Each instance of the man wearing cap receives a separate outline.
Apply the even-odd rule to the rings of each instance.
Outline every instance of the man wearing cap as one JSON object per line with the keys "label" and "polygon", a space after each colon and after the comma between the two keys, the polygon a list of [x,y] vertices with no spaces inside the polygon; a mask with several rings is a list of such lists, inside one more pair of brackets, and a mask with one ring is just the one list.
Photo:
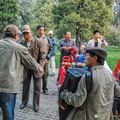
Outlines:
{"label": "man wearing cap", "polygon": [[23,46],[15,42],[17,42],[19,38],[19,30],[17,26],[13,25],[7,25],[4,30],[5,37],[4,39],[0,41],[0,107],[2,108],[3,116],[3,120],[14,120],[14,111],[16,100],[16,96],[19,91],[20,84],[23,78],[23,72],[24,66],[37,72],[43,72],[43,68],[36,62],[34,58],[32,58],[27,49]]}
{"label": "man wearing cap", "polygon": [[37,28],[37,36],[33,36],[40,41],[43,41],[46,46],[48,49],[47,48],[47,53],[45,61],[44,70],[44,75],[42,77],[42,86],[43,94],[48,95],[47,80],[49,73],[48,64],[50,59],[52,55],[52,51],[53,47],[52,49],[52,43],[49,38],[45,36],[45,26],[43,25],[38,25]]}
{"label": "man wearing cap", "polygon": [[66,120],[107,120],[113,120],[112,115],[112,105],[114,97],[114,96],[119,97],[120,97],[120,86],[116,83],[115,79],[109,71],[104,68],[104,62],[107,56],[107,52],[104,49],[96,47],[95,48],[91,48],[86,50],[87,54],[86,59],[86,65],[88,66],[92,73],[92,84],[91,89],[89,93],[87,93],[87,90],[85,76],[84,74],[79,82],[76,92],[77,93],[71,93],[70,91],[64,90],[60,95],[61,98],[65,100],[67,104],[72,105],[75,107],[70,113],[67,117],[67,119]]}
{"label": "man wearing cap", "polygon": [[49,69],[51,65],[51,72],[50,77],[56,76],[55,75],[55,60],[56,50],[55,49],[56,39],[57,38],[53,37],[53,31],[51,30],[49,30],[48,35],[49,33],[49,38],[52,43],[52,49],[53,47],[52,52],[52,53],[49,63]]}
{"label": "man wearing cap", "polygon": [[[48,49],[46,45],[45,45],[43,41],[39,41],[39,40],[32,37],[32,32],[30,26],[26,25],[25,24],[22,28],[22,32],[23,36],[24,39],[19,43],[27,48],[32,57],[36,59],[35,60],[39,63],[42,68],[44,68],[45,61],[47,53],[47,49]],[[34,71],[29,69],[25,69],[24,74],[24,76],[25,74],[23,83],[22,100],[22,105],[21,103],[20,108],[23,109],[27,104],[28,103],[29,95],[30,84],[32,76],[33,76],[34,91],[33,98],[33,103],[34,111],[37,112],[39,111],[39,102],[40,96],[41,84],[41,80],[43,73],[41,75],[40,71],[39,73],[34,72]]]}

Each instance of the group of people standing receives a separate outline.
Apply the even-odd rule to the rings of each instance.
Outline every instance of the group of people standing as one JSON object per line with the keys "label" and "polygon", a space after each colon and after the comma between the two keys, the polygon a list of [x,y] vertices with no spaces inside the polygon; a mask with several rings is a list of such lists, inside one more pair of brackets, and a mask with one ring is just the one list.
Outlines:
{"label": "group of people standing", "polygon": [[31,80],[33,78],[34,91],[33,96],[33,109],[36,113],[37,112],[39,111],[41,83],[42,80],[42,89],[44,94],[47,95],[48,93],[47,83],[48,71],[48,64],[51,57],[53,72],[52,70],[51,77],[55,75],[55,68],[54,70],[55,64],[55,57],[54,59],[55,53],[56,55],[55,50],[56,38],[53,37],[53,32],[51,29],[49,32],[49,37],[45,37],[45,26],[43,25],[38,25],[37,28],[37,35],[33,37],[33,33],[29,25],[25,25],[23,26],[21,31],[23,36],[23,40],[21,40],[18,45],[18,43],[20,31],[17,26],[13,25],[9,25],[5,27],[4,32],[4,39],[0,41],[0,57],[1,64],[0,71],[0,107],[2,108],[3,116],[3,120],[14,120],[14,111],[16,100],[16,96],[19,90],[19,87],[22,81],[23,85],[22,94],[22,104],[20,105],[20,109],[21,109],[25,108],[28,102],[29,98],[29,92]]}
{"label": "group of people standing", "polygon": [[[22,80],[23,85],[22,94],[22,104],[20,105],[20,109],[25,108],[28,102],[29,98],[29,93],[31,78],[33,77],[34,92],[33,95],[33,110],[38,113],[39,107],[41,84],[42,80],[42,89],[44,94],[48,94],[47,82],[47,78],[49,74],[49,61],[51,60],[52,65],[52,70],[51,77],[55,75],[55,50],[56,38],[53,37],[53,30],[48,31],[49,37],[45,36],[45,25],[37,25],[37,35],[34,37],[30,26],[26,25],[23,26],[22,29],[23,40],[18,43],[19,35],[19,30],[17,26],[13,25],[7,25],[4,30],[5,38],[0,41],[0,63],[1,61],[0,68],[0,107],[2,108],[3,116],[3,120],[14,120],[14,110],[16,102],[16,96],[19,90],[20,85]],[[110,115],[111,113],[112,101],[115,95],[116,97],[120,97],[120,86],[115,82],[114,78],[110,72],[103,67],[105,60],[107,56],[107,52],[101,48],[107,46],[107,42],[100,37],[99,31],[94,31],[94,38],[88,42],[88,46],[93,47],[86,50],[87,54],[86,55],[86,64],[92,72],[93,81],[92,82],[92,89],[88,96],[86,90],[85,76],[84,75],[78,85],[78,89],[77,89],[76,93],[72,93],[66,90],[61,93],[61,98],[65,100],[67,103],[76,107],[83,106],[84,110],[74,109],[66,120],[94,120],[94,114],[106,115],[106,114]],[[65,56],[69,56],[70,52],[71,52],[72,46],[75,46],[75,41],[71,39],[71,33],[67,31],[64,36],[64,38],[60,40],[58,48],[61,52],[60,61],[60,67],[62,64],[62,58]],[[109,120],[109,116],[107,119],[104,118],[99,120]],[[70,115],[74,113],[74,117]]]}

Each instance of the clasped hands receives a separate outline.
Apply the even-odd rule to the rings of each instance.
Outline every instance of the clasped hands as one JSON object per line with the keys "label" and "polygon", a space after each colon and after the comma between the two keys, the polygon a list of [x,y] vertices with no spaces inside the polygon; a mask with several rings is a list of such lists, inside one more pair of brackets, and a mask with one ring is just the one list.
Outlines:
{"label": "clasped hands", "polygon": [[71,50],[73,48],[69,47],[62,47],[62,49],[67,50]]}

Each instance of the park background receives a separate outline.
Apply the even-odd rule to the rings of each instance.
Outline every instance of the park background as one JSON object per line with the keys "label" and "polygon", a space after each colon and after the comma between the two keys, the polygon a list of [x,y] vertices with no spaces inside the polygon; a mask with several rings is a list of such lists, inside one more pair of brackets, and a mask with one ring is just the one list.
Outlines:
{"label": "park background", "polygon": [[[36,29],[37,25],[42,24],[46,26],[46,36],[48,36],[48,34],[47,34],[49,30],[53,30],[54,31],[54,35],[57,39],[57,43],[58,43],[60,39],[64,37],[64,32],[69,30],[72,34],[72,38],[75,38],[77,47],[79,48],[81,44],[87,45],[87,43],[93,36],[92,32],[95,30],[99,30],[104,39],[108,42],[108,47],[104,49],[106,49],[108,53],[107,61],[109,66],[113,70],[116,64],[118,59],[120,59],[120,0],[0,0],[0,36],[3,36],[3,31],[5,26],[9,24],[14,24],[18,26],[21,31],[22,26],[26,24],[30,25],[32,29],[34,36],[36,33]],[[56,62],[57,68],[59,65],[59,58],[60,52],[57,48],[56,44],[56,49],[57,53],[56,58]]]}

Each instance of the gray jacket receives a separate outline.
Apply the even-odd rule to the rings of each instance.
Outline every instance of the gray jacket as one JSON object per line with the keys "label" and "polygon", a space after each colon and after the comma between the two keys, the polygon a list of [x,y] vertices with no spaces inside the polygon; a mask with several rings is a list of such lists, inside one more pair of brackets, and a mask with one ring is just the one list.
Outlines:
{"label": "gray jacket", "polygon": [[19,92],[19,88],[21,81],[23,78],[23,72],[24,66],[37,72],[38,72],[38,69],[39,65],[34,58],[32,58],[27,49],[27,48],[15,42],[14,41],[12,38],[5,38],[5,39],[0,41],[0,92],[9,93],[17,93]]}
{"label": "gray jacket", "polygon": [[[76,93],[71,93],[70,91],[64,90],[61,94],[61,98],[63,98],[69,105],[73,105],[75,107],[68,116],[66,120],[96,120],[95,116],[96,118],[97,116],[97,120],[111,120],[114,118],[111,118],[112,114],[112,108],[114,96],[119,97],[120,97],[120,87],[114,79],[114,78],[110,72],[103,67],[105,66],[99,65],[92,68],[92,75],[93,79],[92,84],[92,88],[89,94],[87,94],[86,87],[85,76],[82,77],[78,85],[78,87]],[[82,106],[81,108],[76,108],[79,107]]]}

